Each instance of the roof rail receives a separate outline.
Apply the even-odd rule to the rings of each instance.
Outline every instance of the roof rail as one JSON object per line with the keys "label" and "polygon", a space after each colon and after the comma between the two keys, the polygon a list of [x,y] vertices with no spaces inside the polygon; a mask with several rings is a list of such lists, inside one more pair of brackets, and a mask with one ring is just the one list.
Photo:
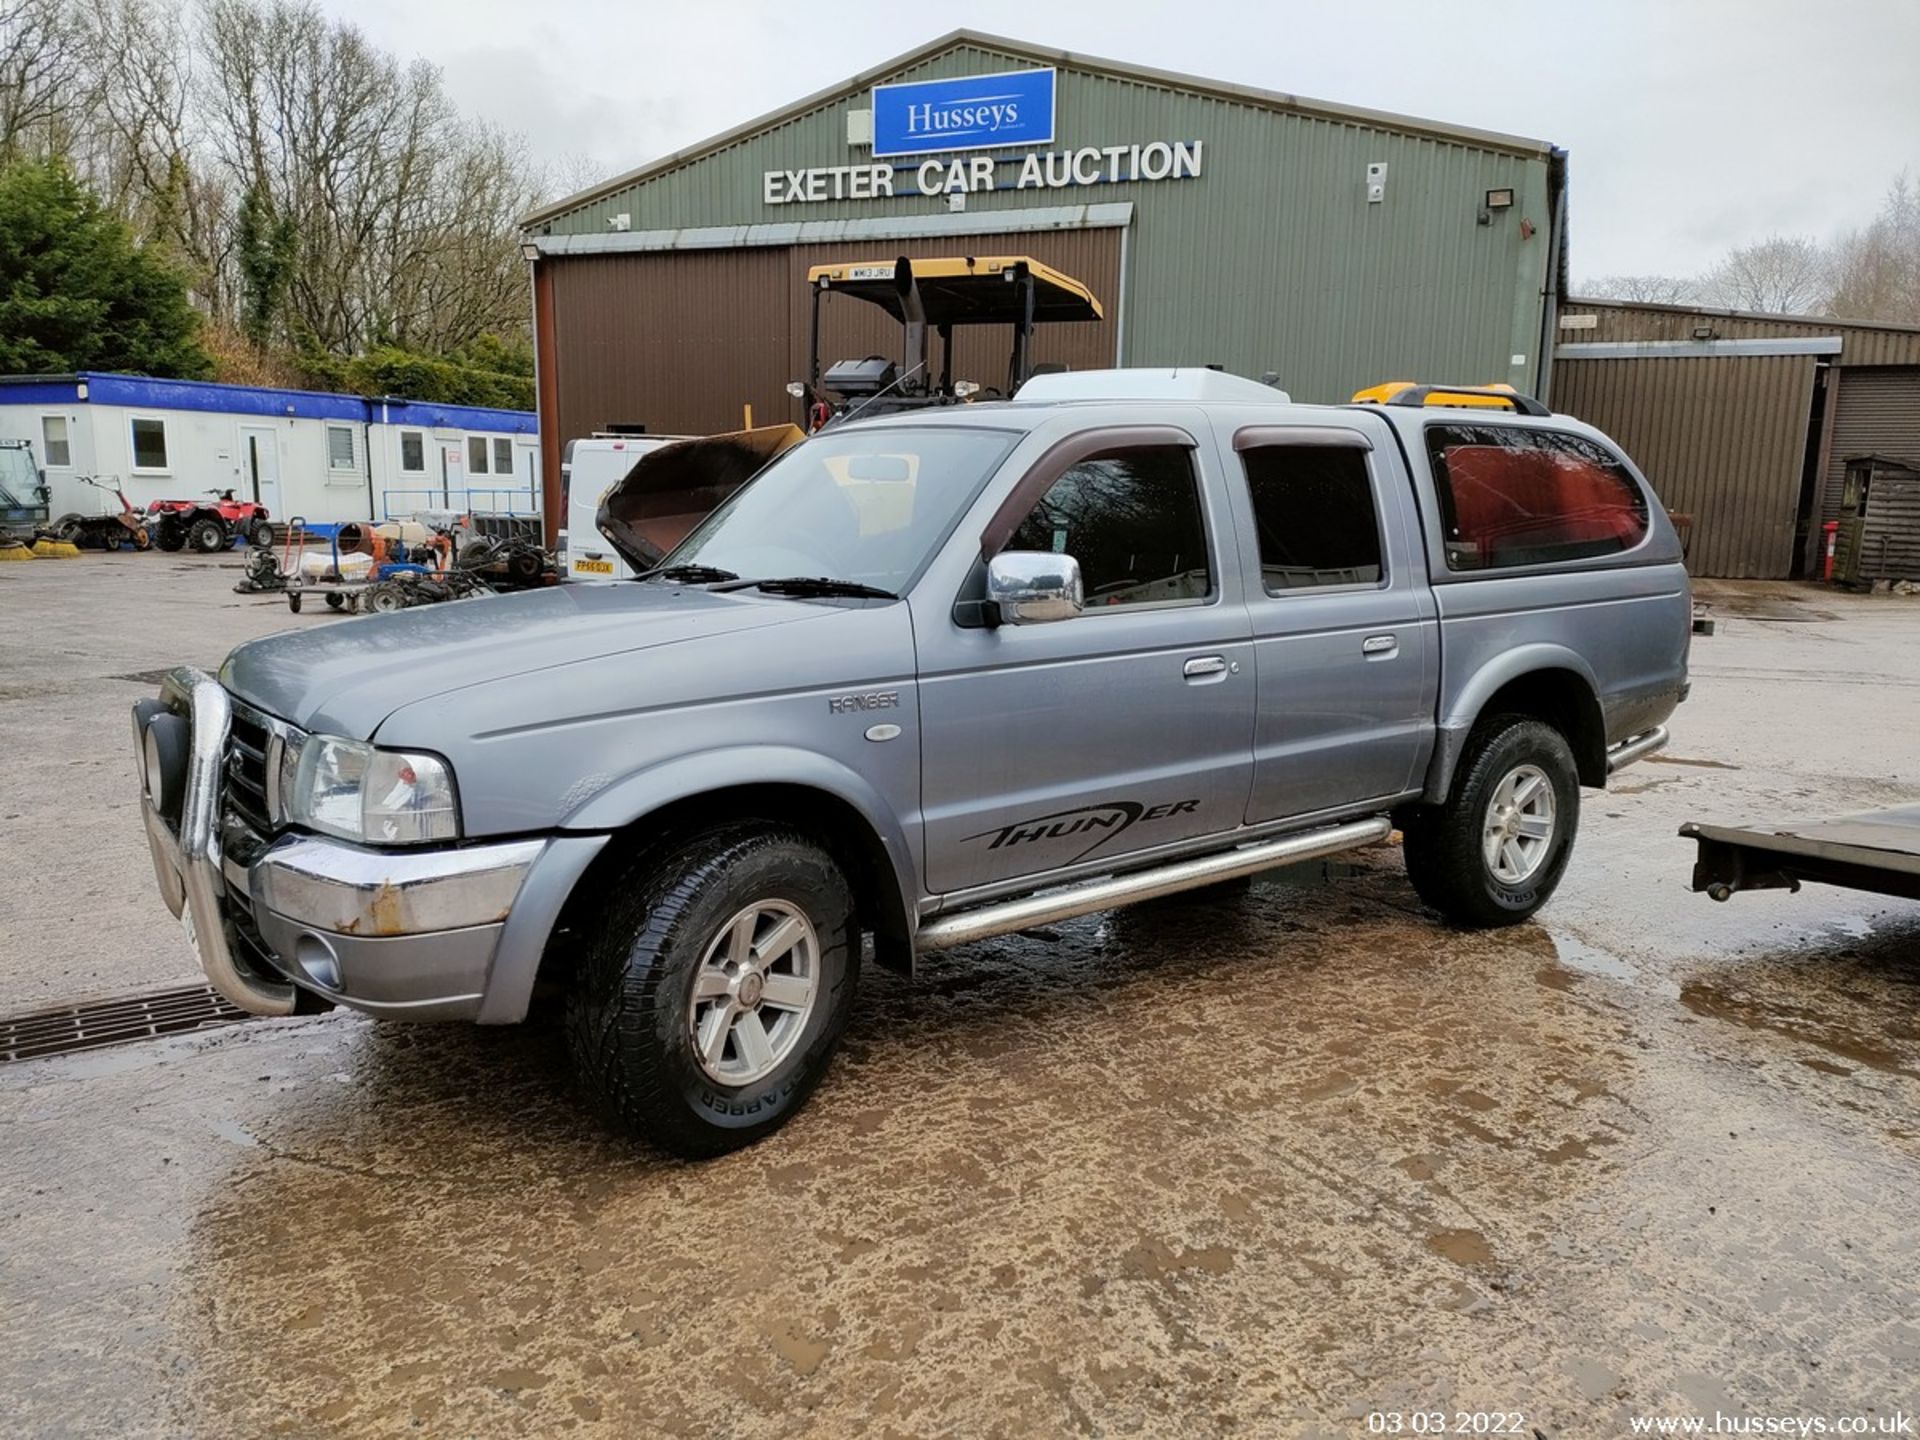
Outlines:
{"label": "roof rail", "polygon": [[1384,404],[1418,408],[1426,405],[1431,397],[1459,397],[1480,403],[1500,402],[1510,405],[1519,414],[1534,417],[1548,417],[1553,413],[1547,406],[1533,397],[1505,388],[1441,385],[1412,385],[1397,391],[1384,400]]}

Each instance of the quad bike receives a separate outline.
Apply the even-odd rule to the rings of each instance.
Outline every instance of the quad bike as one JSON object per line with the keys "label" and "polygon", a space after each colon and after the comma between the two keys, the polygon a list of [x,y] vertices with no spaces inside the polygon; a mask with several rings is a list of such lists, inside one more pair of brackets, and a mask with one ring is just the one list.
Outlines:
{"label": "quad bike", "polygon": [[76,512],[68,513],[50,524],[45,532],[48,538],[86,548],[118,550],[123,543],[131,542],[138,551],[147,551],[153,544],[152,533],[143,514],[128,501],[116,477],[111,483],[87,476],[77,476],[81,482],[111,494],[119,501],[119,512],[102,515],[84,515]]}
{"label": "quad bike", "polygon": [[255,502],[237,500],[231,488],[205,492],[215,498],[212,503],[195,500],[153,500],[147,512],[154,520],[155,539],[161,549],[174,552],[189,547],[203,554],[213,554],[229,547],[236,537],[244,537],[250,545],[264,550],[272,545],[273,533],[267,508]]}

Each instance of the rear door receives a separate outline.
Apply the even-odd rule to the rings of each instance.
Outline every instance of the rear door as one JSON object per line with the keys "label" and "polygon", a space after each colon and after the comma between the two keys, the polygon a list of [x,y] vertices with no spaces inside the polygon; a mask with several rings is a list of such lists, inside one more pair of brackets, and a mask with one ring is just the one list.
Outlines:
{"label": "rear door", "polygon": [[1334,811],[1400,796],[1415,786],[1431,748],[1438,663],[1437,629],[1410,487],[1389,434],[1367,422],[1303,425],[1233,425],[1222,421],[1218,439],[1231,460],[1229,491],[1238,514],[1257,684],[1252,785],[1245,819],[1251,824]]}

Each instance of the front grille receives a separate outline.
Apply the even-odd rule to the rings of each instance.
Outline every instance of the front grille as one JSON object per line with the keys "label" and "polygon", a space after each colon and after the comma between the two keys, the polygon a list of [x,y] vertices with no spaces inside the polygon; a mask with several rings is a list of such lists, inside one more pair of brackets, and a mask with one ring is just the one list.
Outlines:
{"label": "front grille", "polygon": [[226,805],[258,835],[269,836],[273,830],[267,795],[267,771],[270,731],[253,712],[234,706],[224,768]]}

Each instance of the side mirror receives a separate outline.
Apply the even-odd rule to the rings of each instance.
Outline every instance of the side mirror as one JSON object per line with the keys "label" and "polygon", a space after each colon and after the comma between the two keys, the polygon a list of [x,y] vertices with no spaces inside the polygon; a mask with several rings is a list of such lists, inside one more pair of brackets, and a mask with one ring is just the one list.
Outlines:
{"label": "side mirror", "polygon": [[1079,563],[1070,555],[1045,552],[1007,551],[993,557],[988,566],[985,598],[996,606],[1001,622],[1015,625],[1053,622],[1080,616],[1084,603],[1084,590]]}

